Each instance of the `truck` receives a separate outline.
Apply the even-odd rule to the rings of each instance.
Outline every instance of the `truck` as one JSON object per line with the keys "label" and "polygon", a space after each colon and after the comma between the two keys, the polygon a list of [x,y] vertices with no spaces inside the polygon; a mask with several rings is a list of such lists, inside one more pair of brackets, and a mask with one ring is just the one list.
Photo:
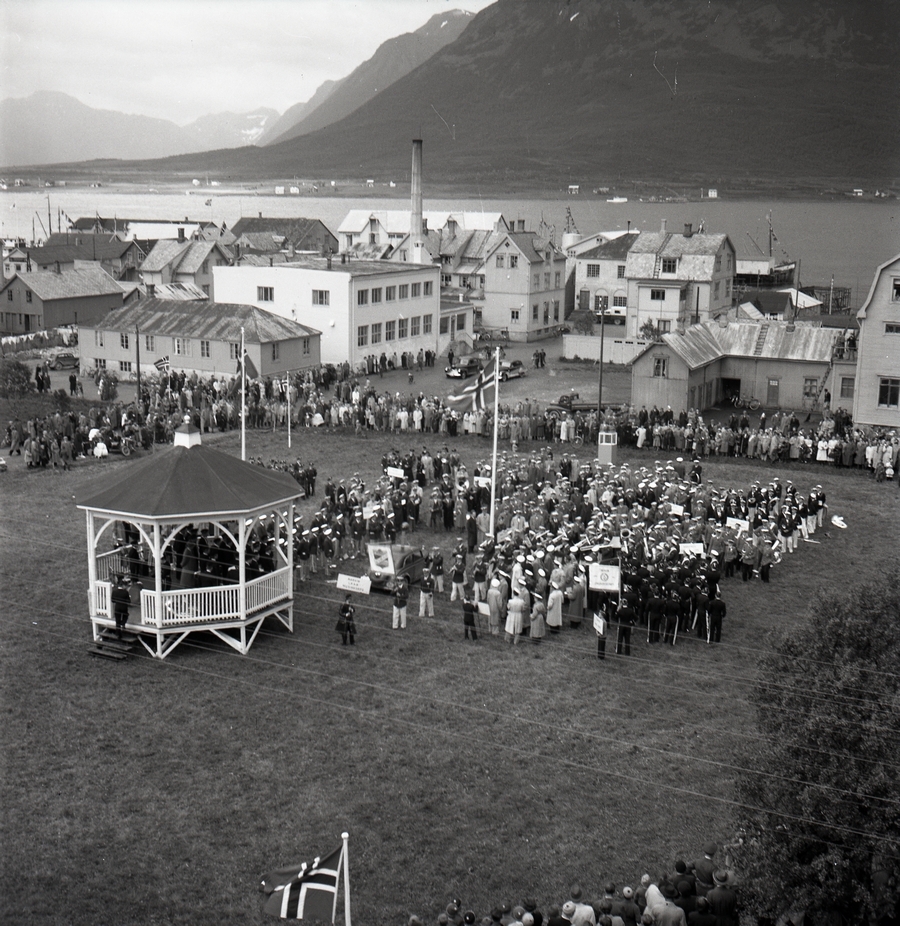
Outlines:
{"label": "truck", "polygon": [[597,401],[586,401],[580,400],[579,392],[571,392],[570,393],[562,394],[557,402],[548,404],[546,411],[549,415],[557,416],[564,412],[571,414],[578,412],[585,414],[597,410]]}

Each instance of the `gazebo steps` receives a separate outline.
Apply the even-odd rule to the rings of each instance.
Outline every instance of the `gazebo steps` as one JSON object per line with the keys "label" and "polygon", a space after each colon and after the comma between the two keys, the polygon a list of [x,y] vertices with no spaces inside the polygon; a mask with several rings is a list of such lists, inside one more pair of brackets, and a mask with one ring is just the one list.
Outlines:
{"label": "gazebo steps", "polygon": [[106,658],[119,661],[127,659],[132,652],[138,639],[136,635],[126,631],[122,633],[121,638],[114,631],[104,630],[97,641],[87,650],[90,655]]}

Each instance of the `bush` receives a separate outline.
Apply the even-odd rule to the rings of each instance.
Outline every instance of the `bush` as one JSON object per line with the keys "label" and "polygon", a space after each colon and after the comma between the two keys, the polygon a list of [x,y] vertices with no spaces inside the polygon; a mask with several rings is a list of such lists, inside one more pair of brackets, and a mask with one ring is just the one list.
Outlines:
{"label": "bush", "polygon": [[29,368],[19,360],[10,358],[0,360],[0,396],[9,399],[21,399],[36,390],[36,383],[32,380]]}

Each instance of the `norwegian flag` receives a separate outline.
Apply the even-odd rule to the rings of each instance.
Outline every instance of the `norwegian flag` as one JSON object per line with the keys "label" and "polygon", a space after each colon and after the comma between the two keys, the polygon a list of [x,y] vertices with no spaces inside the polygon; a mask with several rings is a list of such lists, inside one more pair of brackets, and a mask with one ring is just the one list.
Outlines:
{"label": "norwegian flag", "polygon": [[154,362],[154,365],[160,373],[164,372],[168,373],[170,369],[170,359],[168,355],[160,358]]}
{"label": "norwegian flag", "polygon": [[471,401],[473,411],[485,408],[484,390],[496,386],[496,368],[494,364],[489,371],[487,367],[480,371],[475,381],[463,389],[459,394],[448,396],[447,402],[452,405],[463,405]]}
{"label": "norwegian flag", "polygon": [[337,898],[337,889],[344,859],[342,846],[323,859],[317,857],[310,866],[303,864],[270,872],[262,881],[261,890],[270,895],[264,907],[265,913],[281,918],[317,920],[334,923]]}

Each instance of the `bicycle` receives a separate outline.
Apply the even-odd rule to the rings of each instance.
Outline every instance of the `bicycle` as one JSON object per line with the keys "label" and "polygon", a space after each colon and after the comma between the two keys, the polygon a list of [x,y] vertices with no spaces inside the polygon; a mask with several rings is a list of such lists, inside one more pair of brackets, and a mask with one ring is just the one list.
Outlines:
{"label": "bicycle", "polygon": [[731,398],[731,403],[734,407],[743,409],[756,410],[760,408],[761,404],[760,400],[752,396],[748,398],[739,394],[734,394]]}

